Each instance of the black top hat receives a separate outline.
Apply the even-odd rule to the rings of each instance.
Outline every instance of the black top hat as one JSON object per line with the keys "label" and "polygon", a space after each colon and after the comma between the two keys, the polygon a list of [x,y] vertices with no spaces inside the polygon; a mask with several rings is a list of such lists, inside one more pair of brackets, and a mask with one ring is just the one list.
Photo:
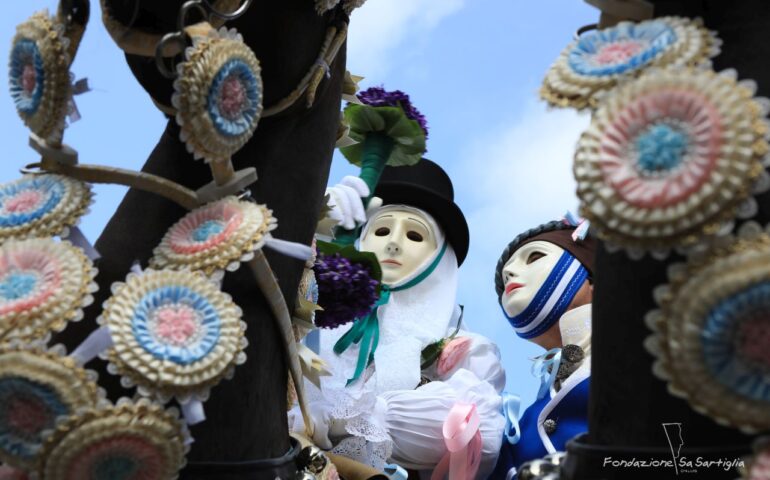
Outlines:
{"label": "black top hat", "polygon": [[461,210],[454,202],[454,192],[451,180],[444,170],[437,164],[427,159],[423,159],[415,165],[406,167],[386,167],[375,190],[374,195],[381,198],[384,204],[402,204],[419,208],[433,216],[442,228],[457,257],[458,265],[462,264],[467,254],[469,246],[469,229],[465,218]]}

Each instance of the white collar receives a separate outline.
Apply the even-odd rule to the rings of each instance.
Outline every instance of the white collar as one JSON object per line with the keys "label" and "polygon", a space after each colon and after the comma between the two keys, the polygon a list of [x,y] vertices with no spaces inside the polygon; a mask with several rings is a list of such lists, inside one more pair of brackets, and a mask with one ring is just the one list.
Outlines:
{"label": "white collar", "polygon": [[587,304],[570,310],[563,314],[559,322],[559,327],[563,345],[573,344],[582,348],[586,357],[590,356],[591,350],[591,324],[592,304]]}

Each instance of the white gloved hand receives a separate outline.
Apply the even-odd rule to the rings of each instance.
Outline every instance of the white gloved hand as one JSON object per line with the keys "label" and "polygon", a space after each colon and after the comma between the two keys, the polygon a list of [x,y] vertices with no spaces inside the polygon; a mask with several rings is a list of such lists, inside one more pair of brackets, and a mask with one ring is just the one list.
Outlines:
{"label": "white gloved hand", "polygon": [[328,205],[331,209],[328,215],[332,219],[336,221],[344,228],[348,230],[355,228],[357,224],[361,224],[366,222],[366,214],[363,201],[370,193],[369,189],[365,182],[358,177],[352,176],[346,176],[337,185],[326,188],[326,193],[330,198]]}

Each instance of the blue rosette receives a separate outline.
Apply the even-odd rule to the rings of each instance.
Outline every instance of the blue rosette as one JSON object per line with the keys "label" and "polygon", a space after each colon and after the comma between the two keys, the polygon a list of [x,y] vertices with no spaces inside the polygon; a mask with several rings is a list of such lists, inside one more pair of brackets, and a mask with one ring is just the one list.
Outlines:
{"label": "blue rosette", "polygon": [[84,409],[95,407],[100,402],[102,394],[96,384],[96,374],[78,367],[73,359],[34,347],[26,348],[7,345],[0,347],[0,462],[25,470],[32,470],[40,458],[43,443],[56,427],[58,421]]}
{"label": "blue rosette", "polygon": [[108,328],[114,345],[105,355],[110,364],[107,370],[122,377],[122,384],[127,387],[136,386],[141,395],[165,401],[175,398],[184,405],[192,400],[200,402],[207,400],[209,390],[223,379],[231,377],[235,367],[245,361],[245,324],[241,319],[242,313],[229,296],[221,291],[202,274],[188,271],[148,270],[139,275],[129,274],[125,282],[113,285],[113,296],[107,301],[99,322]]}
{"label": "blue rosette", "polygon": [[17,31],[12,43],[9,65],[9,79],[10,93],[18,113],[28,128],[40,138],[55,144],[60,142],[66,123],[72,92],[69,68],[70,60],[68,52],[69,42],[64,36],[62,26],[57,24],[46,10],[35,14],[17,27]]}
{"label": "blue rosette", "polygon": [[180,127],[180,138],[195,159],[203,159],[207,162],[225,162],[251,138],[261,116],[263,90],[259,63],[255,55],[234,29],[223,28],[218,31],[212,30],[208,35],[193,38],[193,47],[187,49],[185,54],[186,60],[177,66],[178,76],[174,83],[175,92],[172,97],[172,104],[177,111],[176,120]]}
{"label": "blue rosette", "polygon": [[770,335],[770,271],[770,236],[752,222],[741,228],[738,238],[725,239],[722,245],[690,258],[686,264],[674,264],[669,270],[669,283],[656,289],[654,293],[659,307],[648,314],[646,320],[655,333],[647,339],[645,345],[656,358],[653,370],[657,376],[667,381],[670,392],[687,400],[693,409],[712,418],[719,423],[751,433],[770,429]]}
{"label": "blue rosette", "polygon": [[691,66],[710,67],[710,59],[718,54],[721,42],[714,34],[703,27],[701,21],[678,17],[662,17],[638,23],[624,22],[605,29],[590,31],[581,35],[565,49],[546,74],[540,91],[541,97],[554,107],[596,108],[602,95],[615,87],[622,78],[638,75],[652,67],[661,68]]}

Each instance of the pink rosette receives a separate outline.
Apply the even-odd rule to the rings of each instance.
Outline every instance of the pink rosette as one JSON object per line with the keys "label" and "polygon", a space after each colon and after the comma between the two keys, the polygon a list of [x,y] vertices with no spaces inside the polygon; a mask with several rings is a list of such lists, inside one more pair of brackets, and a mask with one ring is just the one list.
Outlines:
{"label": "pink rosette", "polygon": [[65,241],[57,242],[51,239],[30,239],[21,241],[11,240],[0,246],[0,339],[19,338],[28,340],[46,337],[50,332],[62,330],[68,321],[76,321],[82,318],[82,309],[93,301],[91,294],[98,289],[94,281],[96,270],[89,259],[77,248]]}
{"label": "pink rosette", "polygon": [[270,210],[264,206],[240,200],[234,197],[227,197],[194,210],[186,215],[169,229],[160,244],[154,251],[150,264],[154,269],[187,269],[203,271],[208,276],[218,271],[237,269],[241,262],[250,259],[254,252],[262,247],[270,231],[277,227],[277,223]]}
{"label": "pink rosette", "polygon": [[766,100],[753,98],[755,87],[752,82],[737,82],[732,74],[683,70],[655,71],[617,89],[597,111],[590,127],[580,139],[575,158],[574,170],[581,202],[581,214],[589,220],[599,236],[612,246],[625,248],[636,257],[649,250],[658,256],[665,256],[672,249],[689,247],[707,242],[739,216],[746,218],[756,212],[756,203],[750,194],[759,192],[768,179],[763,176],[763,162],[768,151],[768,124],[763,118],[768,106]]}
{"label": "pink rosette", "polygon": [[21,239],[39,237],[61,236],[63,239],[69,236],[71,228],[76,227],[81,217],[87,213],[93,198],[90,184],[57,174],[38,174],[36,175],[26,175],[14,181],[0,185],[0,245],[9,239]]}
{"label": "pink rosette", "polygon": [[465,358],[469,351],[472,341],[470,337],[457,337],[447,343],[442,350],[437,362],[437,373],[440,377],[444,377],[455,369],[458,364]]}

